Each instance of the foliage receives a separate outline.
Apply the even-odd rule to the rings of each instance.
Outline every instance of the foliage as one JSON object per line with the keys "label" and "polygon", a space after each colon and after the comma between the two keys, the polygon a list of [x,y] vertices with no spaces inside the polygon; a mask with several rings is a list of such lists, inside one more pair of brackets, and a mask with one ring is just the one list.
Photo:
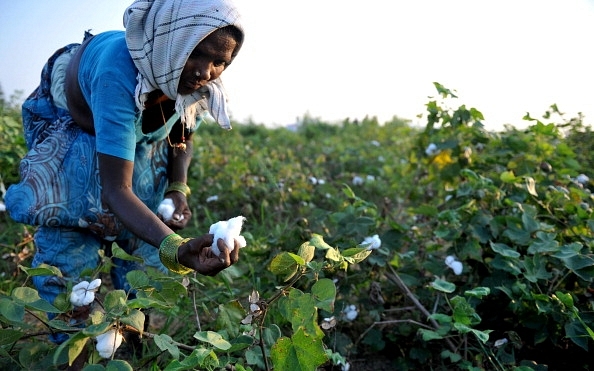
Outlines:
{"label": "foliage", "polygon": [[[2,367],[32,369],[83,359],[88,370],[111,368],[124,369],[181,370],[195,368],[215,370],[233,365],[236,370],[305,370],[368,369],[381,360],[387,370],[516,370],[583,369],[589,366],[588,353],[593,341],[592,320],[594,258],[592,254],[594,202],[588,172],[593,162],[590,153],[594,138],[581,116],[567,120],[555,104],[538,120],[526,114],[527,128],[488,132],[483,128],[481,111],[456,104],[456,93],[436,83],[437,95],[426,104],[425,128],[415,128],[398,118],[381,125],[373,118],[331,125],[308,117],[297,130],[237,124],[231,132],[222,132],[214,124],[201,127],[195,141],[195,159],[190,170],[191,202],[194,206],[192,225],[182,233],[189,236],[203,233],[214,222],[239,215],[248,217],[244,228],[248,246],[242,250],[240,262],[214,278],[195,276],[167,276],[151,271],[132,271],[128,277],[134,291],[113,291],[105,281],[81,329],[70,321],[79,316],[65,296],[53,303],[43,302],[29,282],[32,275],[47,274],[52,268],[30,269],[32,227],[19,226],[0,213],[0,245],[4,254],[4,277],[0,284],[0,347]],[[100,359],[94,349],[93,338],[114,327],[129,337],[111,360]],[[116,246],[85,279],[107,276],[113,257],[129,258]],[[70,334],[69,341],[59,346],[46,341],[45,333],[58,331]],[[17,180],[6,170],[13,164],[0,163],[5,185]],[[381,242],[380,247],[362,243],[375,234]],[[42,311],[59,314],[53,321],[44,318]],[[22,140],[16,132],[6,139],[11,142]],[[445,261],[459,261],[461,272]],[[132,339],[141,334],[144,341],[139,344]]]}

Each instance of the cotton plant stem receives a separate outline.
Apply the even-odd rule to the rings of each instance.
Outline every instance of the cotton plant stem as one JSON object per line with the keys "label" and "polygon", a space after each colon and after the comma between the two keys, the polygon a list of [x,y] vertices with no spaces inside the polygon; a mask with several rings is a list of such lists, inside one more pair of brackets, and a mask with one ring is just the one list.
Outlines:
{"label": "cotton plant stem", "polygon": [[[415,305],[427,318],[433,326],[434,329],[438,329],[439,325],[432,317],[431,319],[431,314],[420,302],[416,297],[410,290],[402,280],[394,269],[388,264],[389,269],[391,270],[392,274],[385,274],[391,280],[403,291]],[[455,353],[457,352],[456,346],[452,343],[450,339],[446,338],[444,339],[450,348],[451,351]]]}
{"label": "cotton plant stem", "polygon": [[409,323],[432,330],[434,328],[414,320],[408,319],[404,319],[406,320],[397,320],[379,321],[375,322],[370,326],[360,335],[355,343],[355,348],[357,347],[359,343],[370,330],[377,325],[389,325],[401,323]]}
{"label": "cotton plant stem", "polygon": [[201,325],[198,311],[197,307],[196,296],[196,291],[194,290],[192,290],[192,296],[193,308],[197,325],[198,331],[201,331]]}

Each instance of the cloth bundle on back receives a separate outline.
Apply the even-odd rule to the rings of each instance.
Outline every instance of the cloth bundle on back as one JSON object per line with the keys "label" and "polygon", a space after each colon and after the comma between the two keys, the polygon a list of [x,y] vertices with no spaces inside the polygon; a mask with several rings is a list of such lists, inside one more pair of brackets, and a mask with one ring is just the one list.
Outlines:
{"label": "cloth bundle on back", "polygon": [[[29,151],[21,164],[21,181],[9,187],[5,196],[6,206],[12,218],[19,222],[38,226],[35,236],[36,252],[32,265],[48,264],[60,268],[64,277],[40,276],[33,279],[41,296],[50,302],[67,287],[67,281],[78,282],[82,272],[93,270],[100,262],[98,250],[108,251],[114,241],[130,254],[143,258],[145,266],[181,274],[195,270],[200,274],[214,275],[237,261],[239,248],[232,249],[222,240],[214,241],[222,252],[219,257],[212,252],[213,236],[206,233],[196,238],[183,238],[176,233],[187,225],[192,214],[186,200],[191,191],[187,185],[187,170],[190,163],[192,147],[191,136],[207,111],[225,129],[231,129],[226,95],[219,76],[236,56],[243,42],[243,32],[238,11],[230,0],[138,0],[126,9],[124,16],[125,31],[108,31],[93,36],[82,49],[77,42],[58,49],[44,67],[40,85],[23,103],[23,124]],[[139,268],[138,263],[118,260],[111,273],[115,288],[129,288],[124,278],[128,271]],[[166,221],[157,216],[157,207],[164,198],[170,198],[175,208],[174,217]],[[72,120],[79,100],[90,111],[91,130],[84,130],[82,120]],[[63,85],[68,84],[69,78],[74,78],[80,96],[69,96]],[[182,141],[187,134],[187,146],[180,147],[171,145],[174,130],[181,134]],[[64,63],[75,64],[76,77],[64,76]],[[67,338],[63,334],[53,339],[59,342]],[[60,103],[64,94],[67,100],[66,105]]]}

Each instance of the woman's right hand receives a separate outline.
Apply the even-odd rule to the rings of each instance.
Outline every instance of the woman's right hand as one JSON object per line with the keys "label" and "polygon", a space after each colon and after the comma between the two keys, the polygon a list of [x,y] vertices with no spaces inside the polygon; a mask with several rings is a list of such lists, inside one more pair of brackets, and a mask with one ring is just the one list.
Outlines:
{"label": "woman's right hand", "polygon": [[227,268],[238,261],[240,246],[238,241],[234,239],[235,245],[231,253],[228,247],[222,238],[217,241],[217,245],[221,253],[218,257],[211,249],[214,237],[214,234],[206,234],[196,238],[194,238],[179,247],[178,254],[178,262],[184,266],[192,269],[203,275],[212,276]]}

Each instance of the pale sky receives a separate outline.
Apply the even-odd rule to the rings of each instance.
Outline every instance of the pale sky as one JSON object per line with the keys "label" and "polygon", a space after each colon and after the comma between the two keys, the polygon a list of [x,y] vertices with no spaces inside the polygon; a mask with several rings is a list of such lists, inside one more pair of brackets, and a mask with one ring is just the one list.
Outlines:
{"label": "pale sky", "polygon": [[[594,120],[594,0],[311,0],[235,0],[242,13],[246,34],[245,44],[232,66],[222,76],[230,97],[231,114],[234,120],[242,122],[250,118],[255,122],[273,126],[290,124],[306,114],[330,122],[374,116],[382,122],[389,121],[394,115],[420,123],[415,117],[423,112],[429,96],[435,96],[434,80],[457,92],[459,99],[454,104],[464,104],[484,112],[487,128],[497,130],[507,123],[520,127],[527,125],[521,118],[528,112],[538,119],[553,102],[570,116],[582,111],[590,125]],[[68,43],[81,41],[84,30],[89,29],[94,33],[121,28],[123,11],[132,2],[125,0],[0,0],[0,84],[6,96],[18,89],[28,94],[37,86],[42,65],[55,50]]]}

